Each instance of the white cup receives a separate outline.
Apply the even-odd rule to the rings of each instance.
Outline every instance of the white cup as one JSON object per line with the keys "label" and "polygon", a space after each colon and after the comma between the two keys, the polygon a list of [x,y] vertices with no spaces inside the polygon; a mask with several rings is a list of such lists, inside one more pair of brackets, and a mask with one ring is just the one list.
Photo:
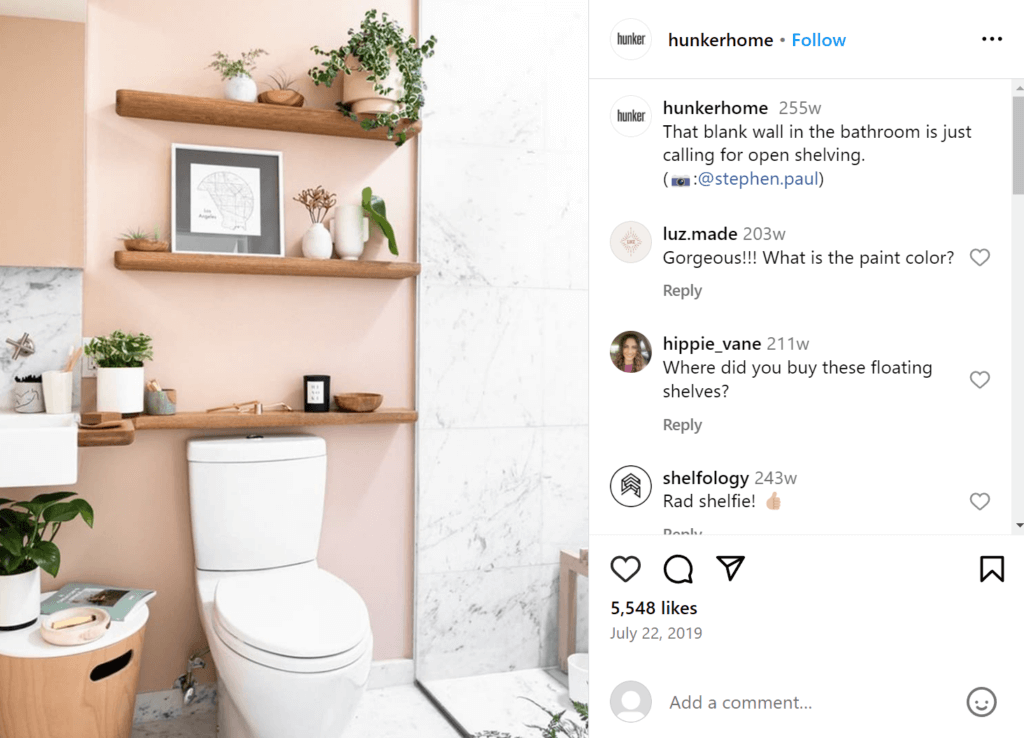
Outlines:
{"label": "white cup", "polygon": [[73,372],[47,371],[42,373],[43,394],[46,413],[51,414],[69,414],[72,410]]}

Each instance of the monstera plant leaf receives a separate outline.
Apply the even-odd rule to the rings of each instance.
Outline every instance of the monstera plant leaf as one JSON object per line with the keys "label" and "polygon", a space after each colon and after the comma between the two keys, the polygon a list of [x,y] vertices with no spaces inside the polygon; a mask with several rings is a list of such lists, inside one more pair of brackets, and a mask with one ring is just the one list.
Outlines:
{"label": "monstera plant leaf", "polygon": [[362,205],[365,213],[380,229],[388,240],[389,249],[392,254],[398,256],[398,251],[393,228],[387,219],[385,202],[381,197],[373,195],[371,187],[365,187],[362,192]]}

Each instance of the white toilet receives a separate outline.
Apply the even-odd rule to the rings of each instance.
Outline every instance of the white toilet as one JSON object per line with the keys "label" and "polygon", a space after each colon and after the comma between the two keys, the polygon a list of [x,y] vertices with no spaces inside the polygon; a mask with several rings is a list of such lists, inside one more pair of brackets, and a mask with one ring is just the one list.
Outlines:
{"label": "white toilet", "polygon": [[326,444],[322,438],[306,435],[256,436],[191,439],[188,446],[191,517],[201,620],[218,670],[219,736],[230,738],[334,738],[341,735],[366,687],[372,655],[372,636],[367,609],[359,594],[339,578],[319,569],[316,560],[322,523],[326,478]]}

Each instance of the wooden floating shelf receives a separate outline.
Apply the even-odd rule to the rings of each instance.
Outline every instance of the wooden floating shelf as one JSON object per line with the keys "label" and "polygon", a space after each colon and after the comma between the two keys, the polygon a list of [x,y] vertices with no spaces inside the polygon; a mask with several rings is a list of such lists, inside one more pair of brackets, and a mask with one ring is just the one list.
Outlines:
{"label": "wooden floating shelf", "polygon": [[418,415],[417,411],[408,409],[385,409],[364,413],[345,413],[338,411],[322,413],[288,412],[275,411],[257,415],[249,413],[203,412],[182,412],[169,416],[158,416],[142,415],[133,419],[136,430],[185,429],[232,429],[340,425],[395,424],[416,422]]}
{"label": "wooden floating shelf", "polygon": [[121,270],[264,275],[389,279],[403,279],[413,277],[421,272],[421,264],[411,262],[352,261],[337,259],[318,260],[302,258],[156,252],[116,251],[114,255],[115,267]]}
{"label": "wooden floating shelf", "polygon": [[[249,103],[218,99],[121,89],[116,92],[116,111],[119,116],[156,120],[258,129],[388,141],[385,128],[364,130],[359,123],[338,111],[302,107],[298,108],[261,103]],[[422,128],[422,121],[418,121],[405,131],[408,138],[415,136]],[[403,131],[409,122],[404,121],[398,128]]]}

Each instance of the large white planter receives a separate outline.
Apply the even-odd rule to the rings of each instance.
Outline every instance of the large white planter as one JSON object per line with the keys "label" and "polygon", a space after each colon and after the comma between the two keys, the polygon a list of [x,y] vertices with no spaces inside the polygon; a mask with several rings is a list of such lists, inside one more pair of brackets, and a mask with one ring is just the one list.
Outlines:
{"label": "large white planter", "polygon": [[[403,76],[391,56],[391,72],[383,83],[384,88],[393,88],[387,97],[383,97],[374,90],[374,82],[367,81],[370,72],[354,72],[350,75],[343,75],[342,101],[353,113],[390,113],[399,111],[399,100],[404,94]],[[345,60],[350,69],[359,66],[359,61],[350,54]]]}
{"label": "large white planter", "polygon": [[246,102],[256,102],[257,98],[257,86],[254,80],[247,75],[237,75],[225,80],[224,93],[226,99],[230,100]]}
{"label": "large white planter", "polygon": [[97,368],[97,412],[139,413],[143,412],[144,394],[144,367],[136,368]]}
{"label": "large white planter", "polygon": [[30,626],[37,620],[40,614],[40,570],[37,566],[32,571],[21,574],[0,576],[0,631],[14,630]]}

